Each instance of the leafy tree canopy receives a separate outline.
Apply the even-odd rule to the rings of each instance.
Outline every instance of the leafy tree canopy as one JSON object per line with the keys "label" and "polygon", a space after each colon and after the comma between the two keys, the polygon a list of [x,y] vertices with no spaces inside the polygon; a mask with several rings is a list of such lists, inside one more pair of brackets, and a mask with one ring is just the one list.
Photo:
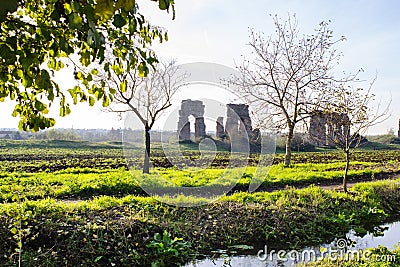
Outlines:
{"label": "leafy tree canopy", "polygon": [[[71,112],[68,94],[72,97],[74,103],[87,101],[92,106],[97,101],[101,101],[103,106],[107,106],[113,97],[113,92],[105,91],[102,86],[91,85],[90,81],[99,73],[98,68],[102,68],[106,71],[114,71],[120,67],[121,61],[128,62],[128,68],[136,68],[142,76],[146,76],[149,71],[149,66],[158,61],[153,52],[147,48],[156,38],[161,42],[168,39],[166,32],[158,27],[151,26],[139,11],[138,4],[133,0],[9,0],[1,1],[0,8],[0,101],[10,99],[16,102],[12,116],[20,116],[19,129],[36,131],[54,126],[55,120],[48,115],[49,110],[55,102],[59,103],[60,111],[60,116],[65,116]],[[54,79],[54,74],[66,66],[74,67],[75,77],[80,83],[66,92],[62,91]],[[158,3],[159,9],[168,12],[172,10],[174,19],[174,0],[150,0]],[[105,51],[110,51],[113,55],[114,61],[110,64],[102,64],[106,55]],[[91,70],[83,73],[80,68]]]}

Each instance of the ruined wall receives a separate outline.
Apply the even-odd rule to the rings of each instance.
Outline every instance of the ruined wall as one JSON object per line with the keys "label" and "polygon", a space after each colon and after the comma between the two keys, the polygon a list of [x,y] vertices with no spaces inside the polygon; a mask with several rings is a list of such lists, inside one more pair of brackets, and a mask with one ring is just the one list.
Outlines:
{"label": "ruined wall", "polygon": [[252,128],[251,121],[249,114],[249,106],[244,104],[227,104],[227,117],[225,129],[226,134],[228,135],[243,134],[245,130],[248,134],[252,132]]}
{"label": "ruined wall", "polygon": [[312,138],[315,142],[317,146],[325,146],[327,143],[327,135],[326,137],[327,131],[326,126],[326,121],[325,117],[322,112],[314,112],[314,113],[311,117],[310,122],[309,133]]}
{"label": "ruined wall", "polygon": [[258,144],[260,141],[260,133],[259,129],[253,130],[252,123],[249,112],[249,106],[245,104],[227,104],[227,117],[225,129],[225,136],[231,139],[235,136],[240,136],[246,139],[246,134],[249,142],[253,144]]}
{"label": "ruined wall", "polygon": [[400,118],[399,121],[399,125],[398,138],[400,138]]}
{"label": "ruined wall", "polygon": [[[252,144],[259,144],[261,139],[261,132],[257,129],[253,130],[252,123],[249,112],[249,106],[244,104],[227,104],[227,117],[225,127],[224,126],[224,117],[217,117],[216,128],[216,138],[222,141],[229,138],[231,141],[246,140]],[[205,107],[202,101],[186,99],[182,101],[180,110],[179,110],[178,133],[179,141],[186,141],[191,139],[189,116],[195,116],[195,137],[200,139],[206,137],[206,128],[204,119]]]}
{"label": "ruined wall", "polygon": [[221,117],[219,117],[217,118],[216,129],[216,135],[217,139],[222,140],[225,138],[225,129],[223,123],[223,119],[225,118]]}
{"label": "ruined wall", "polygon": [[206,136],[206,130],[204,120],[204,113],[205,107],[202,101],[197,100],[193,101],[189,99],[181,101],[181,109],[179,110],[178,133],[178,137],[180,141],[190,140],[190,127],[189,116],[195,116],[195,138],[201,138]]}
{"label": "ruined wall", "polygon": [[309,134],[312,140],[314,140],[316,146],[336,146],[335,141],[344,140],[344,135],[349,134],[349,127],[348,129],[349,119],[347,114],[331,113],[325,113],[321,111],[314,111],[311,117],[310,121],[309,130]]}

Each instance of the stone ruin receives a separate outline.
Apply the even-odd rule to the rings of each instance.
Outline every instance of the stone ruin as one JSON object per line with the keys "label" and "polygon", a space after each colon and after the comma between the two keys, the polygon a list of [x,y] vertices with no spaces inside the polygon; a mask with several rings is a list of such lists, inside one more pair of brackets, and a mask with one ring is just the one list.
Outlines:
{"label": "stone ruin", "polygon": [[335,146],[334,140],[336,140],[341,137],[348,132],[348,123],[349,117],[345,114],[331,113],[327,114],[322,111],[314,111],[311,117],[310,121],[309,130],[309,134],[311,138],[315,143],[315,145],[320,147],[327,146]]}
{"label": "stone ruin", "polygon": [[398,138],[400,138],[400,118],[399,121],[399,125]]}
{"label": "stone ruin", "polygon": [[[216,139],[223,141],[229,139],[235,136],[242,136],[246,133],[248,137],[248,141],[252,144],[259,144],[261,133],[258,129],[253,130],[252,123],[249,112],[249,106],[244,104],[227,104],[227,117],[225,127],[224,126],[224,117],[217,117],[216,128]],[[187,100],[183,100],[181,104],[181,109],[179,110],[178,133],[179,141],[186,141],[191,140],[189,116],[195,116],[195,138],[200,139],[206,137],[206,129],[204,121],[204,111],[205,107],[202,101],[195,100],[195,101],[189,99]]]}
{"label": "stone ruin", "polygon": [[223,117],[219,117],[217,118],[216,129],[216,135],[217,139],[223,140],[224,139],[226,135],[225,136],[225,131],[223,123],[224,118]]}
{"label": "stone ruin", "polygon": [[260,133],[259,129],[253,130],[252,126],[252,122],[249,113],[249,106],[245,104],[227,104],[227,116],[225,128],[224,130],[223,125],[223,117],[219,117],[217,121],[217,138],[221,140],[227,139],[231,139],[236,136],[244,136],[244,134],[247,134],[248,140],[251,143],[258,143],[260,139]]}
{"label": "stone ruin", "polygon": [[191,133],[189,118],[192,115],[195,119],[195,138],[204,138],[206,135],[206,129],[204,121],[204,111],[205,107],[202,101],[193,101],[189,99],[187,100],[183,100],[181,104],[181,110],[179,110],[178,133],[180,142],[181,141],[191,140],[190,131]]}
{"label": "stone ruin", "polygon": [[400,118],[399,120],[399,126],[398,135],[392,142],[391,140],[391,144],[400,144]]}

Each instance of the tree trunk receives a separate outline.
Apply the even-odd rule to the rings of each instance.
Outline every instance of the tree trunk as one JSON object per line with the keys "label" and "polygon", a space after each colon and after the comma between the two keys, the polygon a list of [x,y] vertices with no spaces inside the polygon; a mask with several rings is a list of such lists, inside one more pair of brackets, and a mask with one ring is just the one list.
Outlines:
{"label": "tree trunk", "polygon": [[145,155],[143,169],[143,173],[145,174],[149,174],[150,166],[150,129],[146,124],[145,131]]}
{"label": "tree trunk", "polygon": [[294,126],[291,126],[290,124],[288,134],[286,140],[286,149],[285,162],[285,166],[289,166],[291,162],[291,156],[292,152],[291,147],[292,142],[294,133]]}
{"label": "tree trunk", "polygon": [[350,165],[350,151],[345,151],[346,155],[346,164],[345,171],[343,179],[343,189],[346,194],[347,192],[347,185],[348,173]]}

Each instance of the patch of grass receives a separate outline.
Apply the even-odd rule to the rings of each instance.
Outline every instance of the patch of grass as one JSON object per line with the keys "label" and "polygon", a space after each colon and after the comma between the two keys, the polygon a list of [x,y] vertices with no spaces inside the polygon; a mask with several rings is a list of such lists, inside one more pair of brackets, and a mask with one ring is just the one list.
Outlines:
{"label": "patch of grass", "polygon": [[[146,195],[142,188],[150,190],[172,190],[177,187],[194,187],[205,186],[210,188],[234,188],[234,191],[246,191],[255,175],[256,167],[245,167],[229,169],[209,169],[201,170],[195,169],[181,170],[169,168],[165,169],[154,169],[150,175],[143,175],[140,170],[127,171],[122,168],[114,170],[83,168],[72,168],[49,173],[45,172],[37,173],[0,173],[0,201],[11,202],[16,192],[29,199],[55,198],[59,199],[72,198],[89,198],[102,195],[119,196],[133,194]],[[341,180],[343,175],[344,163],[317,164],[307,163],[294,165],[290,167],[286,167],[282,164],[259,168],[266,176],[262,181],[262,188],[276,187],[290,185],[306,185],[314,183],[327,183]],[[350,179],[360,177],[373,177],[381,172],[388,171],[376,167],[377,163],[352,162],[352,168],[349,173]],[[397,170],[395,164],[393,171]]]}
{"label": "patch of grass", "polygon": [[[157,168],[149,175],[142,175],[140,170],[126,171],[122,148],[117,144],[101,144],[97,147],[79,142],[42,144],[8,143],[0,140],[2,151],[0,155],[0,256],[0,266],[15,266],[19,249],[22,248],[23,266],[149,266],[159,253],[147,246],[155,241],[154,234],[167,232],[192,244],[188,254],[205,253],[215,249],[244,244],[263,247],[266,243],[271,247],[301,247],[328,242],[344,234],[351,228],[364,231],[400,214],[400,180],[367,183],[354,186],[348,194],[326,190],[313,186],[300,190],[289,187],[282,191],[250,193],[246,192],[255,174],[257,155],[251,155],[249,167],[231,169],[227,172],[223,169],[230,160],[229,152],[218,152],[216,160],[206,170],[168,168],[167,159],[156,145],[152,158]],[[294,153],[293,166],[287,167],[281,164],[283,156],[277,155],[272,166],[262,183],[263,188],[290,185],[306,185],[340,180],[344,170],[343,154],[335,152],[318,153]],[[372,178],[381,173],[397,173],[400,169],[400,151],[359,151],[354,153],[350,176],[356,179],[362,177]],[[191,196],[164,196],[160,199],[173,205],[164,204],[146,195],[137,182],[145,183],[152,188],[184,186],[188,187],[207,186],[211,189],[238,183],[231,193],[216,200]],[[129,152],[139,162],[144,154],[135,148]],[[184,157],[196,159],[200,157],[199,152],[187,150]],[[190,208],[177,206],[197,206]]]}
{"label": "patch of grass", "polygon": [[[328,242],[344,234],[351,228],[368,230],[384,222],[387,215],[400,215],[397,208],[400,203],[400,180],[367,183],[352,188],[350,194],[324,190],[314,186],[304,189],[290,189],[268,193],[239,193],[223,197],[217,201],[201,207],[185,208],[166,205],[151,198],[131,195],[120,198],[105,196],[86,201],[76,202],[62,202],[51,199],[17,202],[0,205],[0,255],[9,255],[0,259],[1,266],[11,265],[16,261],[14,250],[17,244],[12,232],[16,219],[23,211],[23,223],[18,226],[23,233],[22,244],[26,266],[37,266],[37,262],[50,262],[46,266],[69,265],[102,266],[113,263],[119,266],[149,266],[154,253],[147,246],[153,239],[155,233],[160,233],[166,230],[173,236],[178,236],[193,244],[192,252],[204,253],[213,249],[242,244],[248,244],[256,247],[267,244],[271,247],[301,247]],[[187,198],[177,198],[176,203],[186,203]]]}

